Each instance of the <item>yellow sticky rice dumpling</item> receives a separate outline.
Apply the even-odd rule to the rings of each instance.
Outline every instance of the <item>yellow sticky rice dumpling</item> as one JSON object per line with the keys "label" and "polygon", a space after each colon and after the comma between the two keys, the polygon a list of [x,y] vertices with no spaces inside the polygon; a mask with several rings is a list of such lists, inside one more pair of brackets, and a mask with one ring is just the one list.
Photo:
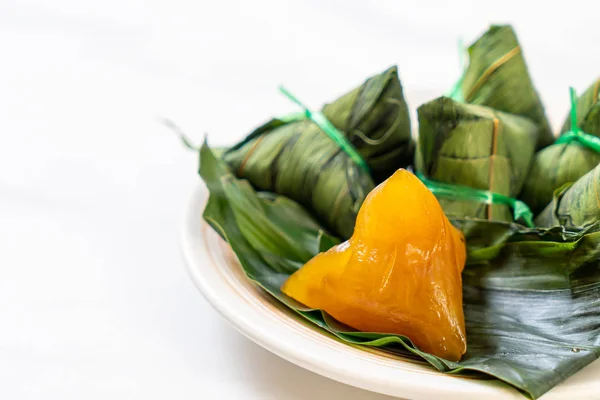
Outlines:
{"label": "yellow sticky rice dumpling", "polygon": [[353,328],[366,332],[394,333],[407,336],[420,350],[457,362],[466,351],[466,336],[463,310],[461,273],[465,265],[466,251],[463,234],[449,222],[436,198],[418,178],[401,168],[368,195],[359,212],[354,232],[350,239],[313,258],[285,282],[282,289],[285,294],[310,307],[324,310],[339,321]]}

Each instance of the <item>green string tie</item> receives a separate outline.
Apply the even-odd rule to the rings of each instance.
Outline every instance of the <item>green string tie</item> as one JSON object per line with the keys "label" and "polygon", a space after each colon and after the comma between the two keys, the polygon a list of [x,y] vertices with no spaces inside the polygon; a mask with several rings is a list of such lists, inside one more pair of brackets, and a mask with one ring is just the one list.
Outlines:
{"label": "green string tie", "polygon": [[571,129],[559,137],[555,143],[556,144],[566,143],[567,144],[575,141],[582,145],[600,153],[600,138],[582,131],[577,125],[577,96],[575,91],[571,86],[570,91],[571,111],[570,109],[571,121]]}
{"label": "green string tie", "polygon": [[278,88],[285,96],[304,110],[304,112],[292,114],[279,119],[282,121],[287,123],[302,120],[309,120],[313,122],[332,140],[361,168],[367,172],[369,172],[369,166],[356,149],[347,139],[327,118],[323,113],[312,111],[302,103],[298,99],[282,86]]}
{"label": "green string tie", "polygon": [[461,185],[450,184],[429,180],[422,174],[417,171],[416,175],[428,188],[436,196],[459,200],[474,201],[486,204],[500,204],[510,206],[513,210],[513,216],[515,221],[522,219],[528,227],[534,227],[533,218],[533,214],[527,205],[523,202],[513,198],[489,191],[477,189]]}
{"label": "green string tie", "polygon": [[448,97],[455,101],[460,102],[466,102],[462,90],[462,84],[466,74],[467,66],[465,60],[465,55],[466,51],[463,40],[459,38],[458,42],[459,50],[459,64],[462,71],[461,77],[459,79],[452,87],[451,90],[446,93],[446,97]]}

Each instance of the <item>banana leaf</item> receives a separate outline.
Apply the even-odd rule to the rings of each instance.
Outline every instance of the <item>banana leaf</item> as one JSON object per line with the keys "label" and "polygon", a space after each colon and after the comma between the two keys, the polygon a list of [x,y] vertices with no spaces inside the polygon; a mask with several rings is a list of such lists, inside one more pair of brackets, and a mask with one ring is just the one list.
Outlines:
{"label": "banana leaf", "polygon": [[600,219],[600,194],[598,188],[600,184],[600,164],[573,183],[568,183],[559,188],[555,191],[553,200],[547,206],[538,216],[535,220],[536,225],[543,227],[549,227],[560,225],[569,228],[584,228],[596,224]]}
{"label": "banana leaf", "polygon": [[[555,190],[568,183],[573,183],[598,165],[600,161],[600,153],[582,145],[578,142],[573,141],[566,143],[557,143],[539,151],[536,155],[529,174],[525,182],[520,198],[530,206],[534,214],[539,214],[552,201]],[[600,105],[599,100],[600,78],[578,99],[576,104],[577,112],[577,126],[586,133],[600,137]],[[564,122],[561,134],[568,132],[571,128],[571,119],[569,115]]]}
{"label": "banana leaf", "polygon": [[521,48],[516,35],[512,27],[508,25],[492,25],[489,30],[473,43],[469,48],[469,64],[460,83],[460,96],[468,103],[487,106],[505,112],[527,117],[534,121],[540,128],[536,148],[542,148],[552,143],[554,138],[542,104],[528,71]]}
{"label": "banana leaf", "polygon": [[452,362],[425,353],[414,347],[409,338],[393,334],[357,332],[338,322],[322,311],[307,308],[282,294],[280,287],[290,274],[313,256],[339,242],[336,238],[327,235],[302,207],[283,196],[257,193],[247,182],[235,178],[228,166],[213,154],[205,143],[200,152],[200,174],[209,188],[210,196],[204,214],[205,220],[231,245],[248,277],[288,307],[320,328],[347,343],[384,348],[401,356],[419,356],[441,372],[459,374],[480,373],[489,375],[507,383],[534,400],[600,356],[600,262],[600,229],[596,226],[574,233],[559,227],[548,229],[529,229],[510,223],[459,219],[454,221],[465,233],[468,246],[468,261],[463,276],[464,306],[467,330],[468,351],[460,362]]}
{"label": "banana leaf", "polygon": [[[520,192],[533,156],[537,136],[538,128],[530,119],[505,113],[486,107],[458,102],[446,97],[441,97],[425,104],[418,108],[419,134],[415,164],[416,170],[431,180],[452,184],[456,184],[489,191],[514,198]],[[441,205],[449,218],[467,217],[493,220],[512,221],[514,216],[507,205],[497,204],[489,205],[473,201],[468,201],[438,197]]]}
{"label": "banana leaf", "polygon": [[392,67],[384,72],[369,79],[360,86],[331,103],[324,106],[322,112],[349,140],[368,164],[371,174],[358,167],[341,148],[311,121],[291,121],[283,119],[273,119],[257,129],[241,142],[225,152],[224,158],[238,176],[249,180],[255,188],[285,195],[311,210],[328,229],[344,238],[351,236],[358,210],[364,199],[377,182],[382,181],[397,169],[409,165],[413,160],[414,144],[411,138],[410,121],[396,67]]}

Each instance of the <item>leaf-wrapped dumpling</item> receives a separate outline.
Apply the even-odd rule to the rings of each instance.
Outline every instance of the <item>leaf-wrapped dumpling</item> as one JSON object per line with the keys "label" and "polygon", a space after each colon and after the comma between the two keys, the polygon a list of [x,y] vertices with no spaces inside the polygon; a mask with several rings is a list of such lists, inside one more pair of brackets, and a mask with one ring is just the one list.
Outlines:
{"label": "leaf-wrapped dumpling", "polygon": [[554,198],[540,214],[535,220],[536,225],[542,227],[550,227],[560,225],[570,228],[578,229],[587,227],[597,222],[600,218],[600,204],[599,200],[600,196],[600,164],[587,173],[573,184],[569,183],[556,190]]}
{"label": "leaf-wrapped dumpling", "polygon": [[395,66],[369,79],[359,87],[341,97],[332,103],[325,105],[322,111],[332,124],[346,136],[369,166],[370,173],[356,165],[345,152],[312,121],[274,119],[257,129],[240,143],[225,152],[223,157],[239,178],[247,178],[257,189],[282,194],[302,204],[314,213],[331,231],[347,239],[352,233],[357,213],[366,196],[379,180],[383,180],[397,169],[409,165],[413,159],[414,145],[411,136],[409,113]]}
{"label": "leaf-wrapped dumpling", "polygon": [[473,43],[469,48],[469,64],[459,87],[460,95],[467,103],[483,105],[505,112],[527,117],[539,125],[539,131],[536,148],[540,149],[554,142],[554,138],[541,101],[531,79],[516,35],[512,27],[508,25],[492,25],[489,30]]}
{"label": "leaf-wrapped dumpling", "polygon": [[[557,143],[542,150],[537,153],[523,188],[520,198],[527,203],[535,214],[541,212],[552,199],[554,191],[568,183],[576,181],[592,169],[596,167],[600,161],[600,153],[582,145],[577,140],[566,143]],[[577,114],[577,125],[583,132],[600,138],[600,105],[599,98],[600,82],[599,78],[576,102]],[[571,130],[571,119],[569,115],[563,125],[561,135]]]}
{"label": "leaf-wrapped dumpling", "polygon": [[[539,127],[529,119],[515,115],[501,112],[486,107],[461,103],[445,97],[441,97],[423,105],[418,109],[419,135],[415,165],[417,171],[433,181],[466,186],[477,189],[489,191],[512,198],[520,192],[532,159]],[[512,213],[508,205],[498,204],[490,205],[475,201],[468,201],[442,197],[438,197],[446,215],[450,218],[475,218],[506,221],[513,221]]]}

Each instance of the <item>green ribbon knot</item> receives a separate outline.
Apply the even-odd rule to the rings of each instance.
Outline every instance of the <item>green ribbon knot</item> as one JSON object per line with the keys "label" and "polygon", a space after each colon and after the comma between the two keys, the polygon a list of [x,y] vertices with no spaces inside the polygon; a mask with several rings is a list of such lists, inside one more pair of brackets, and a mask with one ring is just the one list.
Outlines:
{"label": "green ribbon knot", "polygon": [[570,109],[571,123],[571,129],[559,137],[555,143],[555,144],[559,144],[563,143],[568,144],[574,141],[590,149],[600,153],[600,138],[582,131],[577,125],[577,96],[574,88],[570,87],[570,91],[571,111]]}
{"label": "green ribbon knot", "polygon": [[417,172],[416,175],[428,188],[436,196],[459,200],[474,201],[490,205],[495,204],[507,205],[513,209],[513,217],[515,221],[522,219],[528,227],[534,227],[533,214],[526,203],[516,199],[496,193],[490,191],[477,189],[461,185],[443,183],[427,179],[423,174]]}
{"label": "green ribbon knot", "polygon": [[301,120],[309,120],[314,123],[349,156],[354,163],[367,172],[370,172],[369,166],[357,150],[348,140],[327,118],[323,113],[316,111],[312,111],[287,90],[282,85],[278,88],[286,97],[303,109],[303,112],[289,115],[279,119],[285,122],[291,122]]}

